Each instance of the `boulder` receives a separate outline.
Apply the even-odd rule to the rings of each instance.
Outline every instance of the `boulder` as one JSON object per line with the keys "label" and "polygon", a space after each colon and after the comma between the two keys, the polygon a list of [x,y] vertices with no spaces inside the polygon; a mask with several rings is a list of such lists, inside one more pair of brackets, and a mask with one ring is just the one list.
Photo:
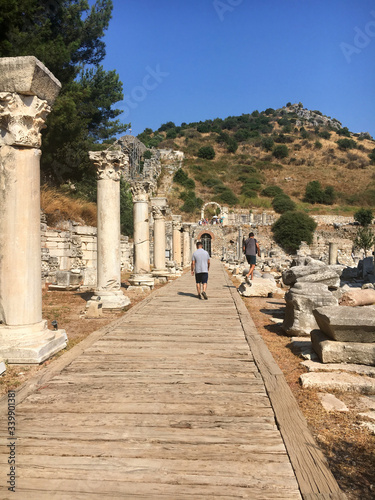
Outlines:
{"label": "boulder", "polygon": [[341,275],[341,279],[344,281],[349,281],[358,277],[358,269],[356,268],[351,267],[347,267],[343,269],[343,271]]}
{"label": "boulder", "polygon": [[300,380],[303,388],[309,388],[330,391],[336,390],[342,392],[357,392],[363,394],[375,394],[375,380],[369,377],[363,376],[358,376],[346,373],[322,373],[315,372],[311,373],[305,373],[300,376]]}
{"label": "boulder", "polygon": [[285,285],[293,286],[296,282],[298,278],[309,275],[317,273],[322,270],[322,267],[326,267],[323,261],[321,264],[305,265],[294,266],[288,269],[282,273],[282,278]]}
{"label": "boulder", "polygon": [[321,283],[333,288],[339,288],[340,284],[340,277],[334,269],[329,269],[327,265],[327,268],[323,269],[316,273],[308,275],[303,276],[297,279],[297,283]]}
{"label": "boulder", "polygon": [[352,306],[350,307],[369,305],[375,304],[375,291],[372,287],[367,289],[355,289],[345,292],[341,297],[338,304],[345,306]]}
{"label": "boulder", "polygon": [[333,341],[319,330],[315,330],[311,332],[311,340],[314,351],[315,351],[322,363],[338,363],[361,364],[371,366],[375,365],[375,344],[371,343],[343,342]]}
{"label": "boulder", "polygon": [[282,327],[285,332],[288,336],[309,336],[311,331],[318,327],[317,323],[313,314],[313,310],[322,306],[337,305],[338,301],[328,289],[328,286],[320,283],[296,283],[296,285],[285,294],[286,307],[285,314],[285,318]]}
{"label": "boulder", "polygon": [[276,284],[269,280],[260,278],[254,278],[252,281],[252,285],[247,284],[246,282],[241,284],[238,289],[239,294],[246,297],[267,297],[271,294],[279,292]]}
{"label": "boulder", "polygon": [[374,270],[373,257],[367,257],[359,261],[357,269],[358,273],[358,276],[364,279],[365,278],[369,275],[373,275],[374,274]]}
{"label": "boulder", "polygon": [[313,313],[320,330],[330,338],[337,341],[345,342],[375,343],[375,308],[371,306],[365,306],[357,307],[332,305],[316,308]]}

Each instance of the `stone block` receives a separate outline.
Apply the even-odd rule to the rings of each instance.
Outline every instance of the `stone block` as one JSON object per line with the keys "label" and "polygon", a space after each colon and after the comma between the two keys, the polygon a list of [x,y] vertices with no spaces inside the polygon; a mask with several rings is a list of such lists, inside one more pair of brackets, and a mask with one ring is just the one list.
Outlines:
{"label": "stone block", "polygon": [[260,278],[254,278],[251,282],[252,284],[243,283],[239,286],[238,291],[242,296],[249,297],[267,297],[271,295],[269,294],[277,293],[278,289],[275,283],[269,280]]}
{"label": "stone block", "polygon": [[74,232],[78,235],[85,235],[96,236],[97,232],[97,228],[96,227],[88,226],[75,226],[75,228]]}
{"label": "stone block", "polygon": [[319,307],[312,312],[321,331],[329,337],[334,340],[342,342],[352,342],[375,343],[375,308],[371,306],[349,307],[351,306],[327,306],[323,307]]}
{"label": "stone block", "polygon": [[319,330],[315,330],[311,332],[311,339],[314,351],[315,351],[322,363],[339,363],[360,364],[372,366],[375,365],[375,344],[360,343],[352,342],[348,343],[335,341],[332,340]]}
{"label": "stone block", "polygon": [[70,271],[57,271],[56,274],[56,284],[59,286],[66,286],[66,287],[70,286],[71,282],[71,275]]}
{"label": "stone block", "polygon": [[335,270],[326,268],[319,271],[319,272],[312,274],[303,276],[297,279],[296,283],[321,283],[334,288],[339,288],[340,284],[340,277]]}
{"label": "stone block", "polygon": [[99,318],[103,316],[103,305],[101,301],[90,300],[87,304],[86,317],[86,319],[90,319]]}
{"label": "stone block", "polygon": [[328,391],[353,392],[364,394],[375,394],[375,379],[369,377],[356,375],[345,373],[321,373],[314,372],[303,374],[299,377],[303,388],[310,388],[324,390]]}
{"label": "stone block", "polygon": [[333,363],[325,364],[319,361],[311,360],[307,360],[302,362],[301,361],[301,365],[308,369],[309,372],[320,372],[318,371],[327,372],[327,371],[334,372],[348,372],[355,373],[359,375],[365,375],[370,377],[375,378],[375,367],[366,365],[350,363]]}
{"label": "stone block", "polygon": [[285,317],[282,328],[288,336],[309,336],[311,331],[319,327],[313,314],[313,310],[320,306],[335,305],[339,304],[336,297],[329,291],[327,285],[320,283],[296,283],[285,295],[286,306]]}
{"label": "stone block", "polygon": [[86,287],[91,288],[95,288],[97,284],[97,269],[91,268],[85,268],[83,271],[83,286]]}
{"label": "stone block", "polygon": [[34,56],[25,56],[21,57],[8,57],[0,59],[0,92],[13,92],[28,95],[34,95],[41,99],[46,100],[50,105],[54,102],[61,88],[61,84],[47,68]]}

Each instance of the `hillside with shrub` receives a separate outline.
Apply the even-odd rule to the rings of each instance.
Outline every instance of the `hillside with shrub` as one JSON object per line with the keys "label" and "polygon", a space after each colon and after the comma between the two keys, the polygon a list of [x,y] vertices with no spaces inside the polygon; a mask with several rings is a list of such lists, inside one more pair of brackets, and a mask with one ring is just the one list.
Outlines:
{"label": "hillside with shrub", "polygon": [[280,213],[296,208],[313,213],[353,213],[361,206],[375,207],[375,142],[368,133],[352,133],[336,119],[324,115],[319,111],[312,111],[303,107],[302,103],[288,105],[276,110],[269,108],[261,112],[257,111],[239,116],[231,116],[224,119],[219,118],[176,126],[172,121],[164,124],[157,130],[147,129],[137,137],[148,147],[167,148],[184,151],[185,159],[182,170],[174,175],[172,187],[167,194],[171,206],[174,211],[196,214],[203,202],[213,201],[238,208],[273,208]]}

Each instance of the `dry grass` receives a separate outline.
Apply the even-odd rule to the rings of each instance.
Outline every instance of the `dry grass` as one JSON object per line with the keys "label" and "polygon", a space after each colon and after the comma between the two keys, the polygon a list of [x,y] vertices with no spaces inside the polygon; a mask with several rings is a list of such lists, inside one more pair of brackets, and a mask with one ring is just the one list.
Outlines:
{"label": "dry grass", "polygon": [[76,199],[68,196],[57,189],[44,185],[41,189],[41,210],[45,213],[47,220],[47,224],[50,226],[55,226],[61,222],[69,219],[85,225],[96,226],[97,214],[96,204],[80,199]]}

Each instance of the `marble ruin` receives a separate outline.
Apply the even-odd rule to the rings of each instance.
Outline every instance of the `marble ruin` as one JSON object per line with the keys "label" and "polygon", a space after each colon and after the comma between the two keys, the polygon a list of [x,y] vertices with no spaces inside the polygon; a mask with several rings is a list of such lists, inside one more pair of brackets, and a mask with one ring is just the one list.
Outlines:
{"label": "marble ruin", "polygon": [[34,57],[0,58],[0,164],[2,181],[0,188],[0,355],[11,363],[40,363],[66,346],[67,336],[64,330],[49,331],[47,327],[47,321],[42,319],[41,260],[40,203],[40,156],[41,136],[40,131],[45,125],[45,120],[61,87],[60,83],[44,65]]}

